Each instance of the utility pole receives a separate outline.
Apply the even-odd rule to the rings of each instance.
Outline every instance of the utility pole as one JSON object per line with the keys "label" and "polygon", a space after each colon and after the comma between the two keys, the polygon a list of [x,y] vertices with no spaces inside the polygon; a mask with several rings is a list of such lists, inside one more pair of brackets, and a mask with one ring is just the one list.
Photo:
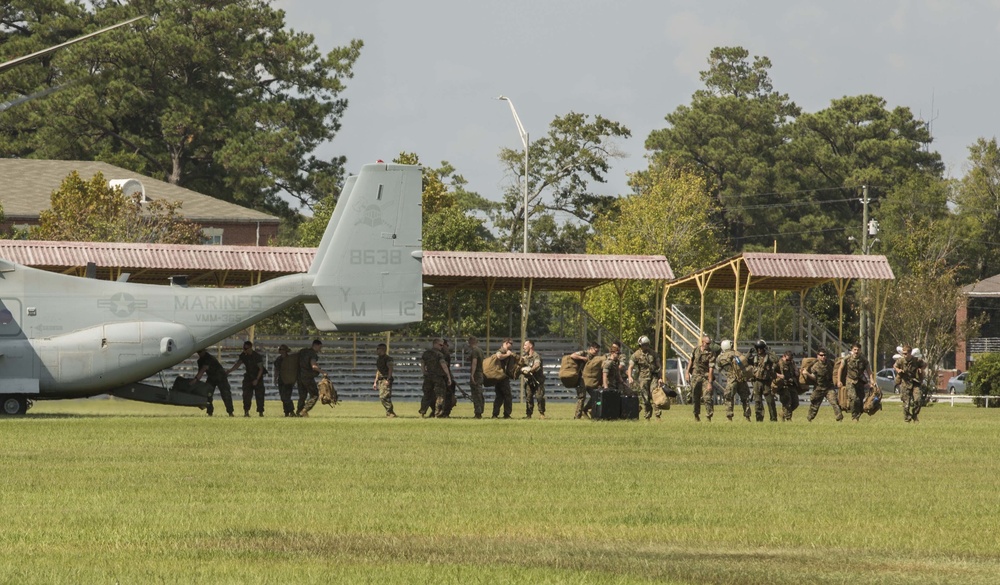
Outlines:
{"label": "utility pole", "polygon": [[[861,279],[861,294],[859,342],[865,355],[870,361],[874,359],[874,351],[870,346],[870,342],[868,322],[868,312],[866,304],[867,300],[867,279]],[[867,255],[869,251],[868,235],[869,235],[869,200],[868,186],[864,184],[862,195],[863,212],[862,237],[862,242],[861,249],[863,254]]]}

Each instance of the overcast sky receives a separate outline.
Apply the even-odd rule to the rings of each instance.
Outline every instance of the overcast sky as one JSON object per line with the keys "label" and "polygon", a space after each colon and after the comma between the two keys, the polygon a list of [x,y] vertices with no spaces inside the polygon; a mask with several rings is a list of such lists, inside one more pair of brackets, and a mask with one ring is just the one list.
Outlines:
{"label": "overcast sky", "polygon": [[576,0],[424,1],[370,0],[337,3],[325,0],[277,0],[276,5],[285,10],[289,28],[312,34],[323,52],[358,38],[365,44],[345,94],[349,101],[341,132],[318,152],[322,156],[346,155],[353,174],[365,163],[394,158],[401,151],[416,152],[427,166],[447,159],[469,182],[468,188],[495,200],[509,181],[497,158],[500,147],[523,148],[508,105],[493,98],[502,94],[510,97],[531,137],[543,136],[553,118],[571,111],[604,116],[628,126],[633,137],[618,144],[630,156],[615,163],[601,194],[627,194],[626,173],[646,167],[644,141],[652,130],[666,127],[664,116],[690,101],[712,47],[743,46],[753,55],[770,57],[773,86],[809,113],[824,109],[835,98],[870,93],[886,98],[889,107],[908,106],[916,117],[932,121],[934,144],[952,176],[962,176],[969,146],[979,137],[994,137],[1000,124],[1000,0],[793,1]]}

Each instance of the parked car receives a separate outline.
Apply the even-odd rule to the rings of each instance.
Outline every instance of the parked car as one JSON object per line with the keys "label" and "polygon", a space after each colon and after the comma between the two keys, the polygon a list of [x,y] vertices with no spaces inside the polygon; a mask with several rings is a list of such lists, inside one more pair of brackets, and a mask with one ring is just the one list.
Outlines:
{"label": "parked car", "polygon": [[897,391],[895,384],[895,372],[892,368],[888,368],[879,371],[875,374],[877,387],[881,390],[883,394],[891,394]]}
{"label": "parked car", "polygon": [[951,394],[966,394],[966,377],[968,372],[962,372],[962,373],[949,379],[947,384],[948,392]]}
{"label": "parked car", "polygon": [[664,379],[668,381],[676,387],[686,385],[688,381],[686,374],[687,360],[683,358],[675,357],[666,359],[664,371]]}

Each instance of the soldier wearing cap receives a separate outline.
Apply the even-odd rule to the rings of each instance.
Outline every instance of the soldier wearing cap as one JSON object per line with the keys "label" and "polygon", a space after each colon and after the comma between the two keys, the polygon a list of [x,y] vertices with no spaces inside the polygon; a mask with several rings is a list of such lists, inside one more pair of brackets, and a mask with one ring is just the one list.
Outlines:
{"label": "soldier wearing cap", "polygon": [[[654,384],[663,383],[659,358],[651,349],[651,343],[648,336],[643,335],[638,339],[639,349],[634,352],[630,358],[627,373],[628,382],[633,392],[638,395],[642,411],[646,420],[650,420],[654,412],[652,400],[652,391]],[[655,415],[659,419],[662,412],[658,406],[655,410]]]}
{"label": "soldier wearing cap", "polygon": [[919,422],[918,417],[922,404],[922,398],[920,384],[925,366],[923,360],[913,355],[911,346],[907,344],[902,347],[901,356],[895,363],[893,368],[899,382],[898,386],[903,407],[904,417],[904,422]]}
{"label": "soldier wearing cap", "polygon": [[756,421],[760,422],[764,421],[764,403],[766,402],[770,422],[776,422],[778,418],[774,393],[772,387],[774,376],[775,364],[768,350],[767,342],[761,339],[754,343],[754,351],[751,351],[747,358],[752,379]]}
{"label": "soldier wearing cap", "polygon": [[691,384],[693,408],[696,421],[700,421],[700,414],[703,404],[709,422],[711,421],[714,411],[713,392],[715,355],[711,348],[711,339],[708,335],[701,337],[701,343],[692,353],[692,358],[688,365],[687,372]]}
{"label": "soldier wearing cap", "polygon": [[380,401],[385,409],[387,418],[395,418],[396,414],[394,412],[391,393],[393,378],[394,361],[392,357],[387,354],[387,344],[381,343],[376,346],[376,370],[375,379],[373,383],[373,388],[378,392]]}
{"label": "soldier wearing cap", "polygon": [[805,372],[806,377],[813,382],[814,388],[810,397],[810,407],[807,420],[811,422],[817,414],[825,397],[833,409],[838,422],[843,420],[843,415],[839,405],[833,379],[834,369],[832,361],[828,359],[825,349],[819,349],[817,353],[817,359]]}

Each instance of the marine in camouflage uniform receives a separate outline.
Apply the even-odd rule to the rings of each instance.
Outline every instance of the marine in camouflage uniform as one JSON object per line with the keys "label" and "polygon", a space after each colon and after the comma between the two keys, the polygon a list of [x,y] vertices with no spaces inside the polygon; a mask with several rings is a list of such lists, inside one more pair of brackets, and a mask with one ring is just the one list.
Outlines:
{"label": "marine in camouflage uniform", "polygon": [[777,412],[774,393],[772,387],[774,376],[775,363],[768,350],[765,340],[759,340],[754,344],[755,350],[750,352],[747,359],[752,377],[753,391],[753,397],[755,405],[755,417],[758,422],[764,421],[764,403],[766,402],[770,422],[777,422]]}
{"label": "marine in camouflage uniform", "polygon": [[852,347],[850,352],[843,362],[843,367],[845,374],[845,385],[850,391],[852,410],[852,419],[858,422],[863,412],[863,407],[866,396],[866,378],[870,381],[872,377],[869,361],[860,353],[860,347],[856,342]]}
{"label": "marine in camouflage uniform", "polygon": [[[495,396],[492,413],[492,418],[498,418],[503,407],[503,418],[508,419],[511,417],[512,409],[512,393],[509,377],[505,376],[497,382],[494,388]],[[505,338],[501,344],[500,348],[494,356],[504,364],[503,370],[507,371],[507,360],[516,359],[518,358],[511,350],[514,342],[509,338]]]}
{"label": "marine in camouflage uniform", "polygon": [[607,389],[618,390],[620,393],[626,391],[627,387],[622,371],[623,368],[621,360],[620,345],[616,342],[611,345],[609,353],[605,355],[603,363],[603,387]]}
{"label": "marine in camouflage uniform", "polygon": [[901,357],[894,363],[894,369],[899,385],[899,392],[902,403],[905,422],[919,422],[918,417],[922,404],[922,392],[920,386],[920,380],[924,366],[924,362],[911,354],[912,348],[908,345],[902,347]]}
{"label": "marine in camouflage uniform", "polygon": [[483,367],[484,353],[478,344],[477,338],[473,337],[469,337],[468,342],[468,357],[470,368],[470,378],[469,382],[471,398],[474,406],[474,418],[481,419],[484,412],[485,404],[483,389],[483,382],[484,378]]}
{"label": "marine in camouflage uniform", "polygon": [[296,412],[292,397],[292,392],[294,388],[297,376],[297,360],[297,356],[293,357],[290,356],[290,349],[286,344],[281,344],[278,349],[279,355],[273,362],[274,370],[274,377],[279,389],[279,397],[282,403],[284,415],[286,417],[295,416]]}
{"label": "marine in camouflage uniform", "polygon": [[572,358],[576,361],[578,369],[580,373],[576,390],[576,395],[577,401],[574,416],[575,419],[581,419],[588,410],[587,406],[591,399],[590,392],[597,388],[588,388],[583,373],[584,366],[590,361],[596,358],[599,351],[599,345],[596,343],[591,343],[587,349],[578,351],[571,354]]}
{"label": "marine in camouflage uniform", "polygon": [[806,372],[807,377],[814,382],[814,388],[810,397],[810,407],[807,421],[813,420],[817,414],[824,398],[828,400],[835,413],[837,422],[843,420],[843,415],[839,405],[833,379],[834,365],[832,361],[828,359],[824,350],[819,350],[817,354],[817,359]]}
{"label": "marine in camouflage uniform", "polygon": [[[654,410],[652,399],[652,391],[654,384],[662,383],[660,362],[659,358],[650,348],[650,339],[643,335],[639,340],[640,348],[634,352],[630,358],[627,371],[628,381],[632,391],[638,395],[641,408],[646,420],[651,420]],[[657,406],[654,413],[659,420],[661,416],[661,410]]]}
{"label": "marine in camouflage uniform", "polygon": [[799,405],[799,385],[798,380],[799,374],[791,351],[786,351],[775,367],[775,379],[773,383],[782,407],[781,416],[782,421],[791,421],[793,412]]}
{"label": "marine in camouflage uniform", "polygon": [[426,417],[433,417],[435,413],[435,406],[436,398],[433,380],[428,374],[427,364],[437,363],[439,357],[433,352],[437,351],[443,341],[438,339],[432,340],[432,346],[423,353],[420,359],[422,375],[422,393],[419,414]]}
{"label": "marine in camouflage uniform", "polygon": [[423,388],[424,396],[421,403],[420,414],[427,412],[429,417],[442,416],[445,411],[445,403],[447,392],[447,387],[451,381],[446,359],[443,352],[443,338],[433,339],[432,348],[426,351],[422,355]]}
{"label": "marine in camouflage uniform", "polygon": [[541,357],[534,350],[534,343],[530,340],[525,340],[520,361],[521,372],[525,381],[525,398],[526,418],[532,418],[536,400],[538,405],[539,418],[545,419],[545,394],[543,365]]}
{"label": "marine in camouflage uniform", "polygon": [[264,407],[265,389],[263,381],[263,376],[266,371],[262,355],[254,350],[252,341],[245,341],[242,351],[239,355],[236,362],[226,373],[227,375],[242,365],[245,369],[242,384],[242,395],[245,417],[250,417],[249,411],[255,398],[256,403],[256,410],[259,416],[264,417]]}
{"label": "marine in camouflage uniform", "polygon": [[318,361],[318,355],[323,343],[317,339],[312,342],[311,347],[300,350],[298,354],[299,369],[297,382],[299,387],[300,396],[305,393],[307,399],[297,415],[307,417],[309,411],[313,408],[319,397],[319,392],[315,379],[318,375],[326,373],[319,368]]}
{"label": "marine in camouflage uniform", "polygon": [[206,410],[208,416],[214,416],[214,407],[212,397],[217,387],[229,416],[234,416],[234,409],[231,392],[231,388],[225,370],[218,360],[204,349],[197,351],[198,358],[197,363],[199,370],[193,379],[198,382],[204,374],[206,382],[213,387]]}
{"label": "marine in camouflage uniform", "polygon": [[446,387],[444,403],[444,410],[442,416],[446,418],[449,417],[453,409],[457,404],[457,398],[456,393],[457,389],[456,382],[451,373],[452,357],[452,351],[449,340],[447,338],[443,340],[442,351],[445,361],[449,381]]}
{"label": "marine in camouflage uniform", "polygon": [[394,361],[392,357],[387,354],[387,345],[383,343],[379,343],[376,349],[376,373],[373,388],[378,391],[380,401],[385,409],[387,418],[396,418],[393,407],[391,394],[393,379]]}
{"label": "marine in camouflage uniform", "polygon": [[714,413],[713,391],[715,354],[710,348],[711,338],[703,335],[700,346],[694,349],[687,371],[691,385],[693,408],[696,421],[700,421],[701,409],[703,405],[708,419],[710,422]]}
{"label": "marine in camouflage uniform", "polygon": [[746,364],[741,365],[736,361],[740,354],[731,348],[726,349],[728,340],[724,340],[722,344],[723,350],[716,359],[715,366],[716,371],[725,371],[727,381],[723,397],[726,407],[726,415],[728,420],[733,420],[734,416],[735,399],[738,394],[742,404],[744,419],[751,421],[750,391],[745,377],[746,373],[743,369]]}

